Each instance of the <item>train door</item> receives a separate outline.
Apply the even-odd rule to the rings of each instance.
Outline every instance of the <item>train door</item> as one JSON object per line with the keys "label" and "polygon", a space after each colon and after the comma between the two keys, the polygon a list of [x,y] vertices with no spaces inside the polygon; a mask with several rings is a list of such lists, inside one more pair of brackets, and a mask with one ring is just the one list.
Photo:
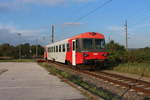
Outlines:
{"label": "train door", "polygon": [[75,66],[76,66],[76,40],[72,40],[72,65]]}

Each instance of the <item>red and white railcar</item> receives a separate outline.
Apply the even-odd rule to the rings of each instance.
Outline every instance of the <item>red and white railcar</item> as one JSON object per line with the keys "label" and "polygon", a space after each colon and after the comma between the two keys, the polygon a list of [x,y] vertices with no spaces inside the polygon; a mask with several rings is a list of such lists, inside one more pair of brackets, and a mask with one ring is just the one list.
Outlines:
{"label": "red and white railcar", "polygon": [[86,32],[70,38],[60,41],[50,44],[46,46],[44,56],[46,59],[68,64],[69,63],[73,65],[73,66],[80,65],[85,65],[103,63],[108,59],[108,52],[106,52],[105,47],[105,39],[103,34],[95,32]]}

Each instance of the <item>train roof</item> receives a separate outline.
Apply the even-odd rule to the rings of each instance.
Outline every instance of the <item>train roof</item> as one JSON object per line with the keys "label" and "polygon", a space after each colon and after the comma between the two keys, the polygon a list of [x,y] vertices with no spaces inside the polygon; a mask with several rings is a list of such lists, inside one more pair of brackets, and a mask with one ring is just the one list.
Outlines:
{"label": "train roof", "polygon": [[104,37],[105,36],[101,33],[95,32],[84,32],[86,33],[81,33],[72,37],[62,40],[46,45],[49,46],[54,45],[60,43],[61,43],[65,41],[76,39],[81,38],[92,38],[103,39]]}
{"label": "train roof", "polygon": [[53,43],[46,45],[48,46],[52,46],[56,44],[61,44],[62,42],[62,44],[67,41],[68,41],[68,39],[64,39],[64,40],[57,41]]}
{"label": "train roof", "polygon": [[100,33],[96,32],[84,32],[86,33],[82,33],[78,35],[74,36],[68,39],[72,39],[83,38],[104,38],[104,35]]}

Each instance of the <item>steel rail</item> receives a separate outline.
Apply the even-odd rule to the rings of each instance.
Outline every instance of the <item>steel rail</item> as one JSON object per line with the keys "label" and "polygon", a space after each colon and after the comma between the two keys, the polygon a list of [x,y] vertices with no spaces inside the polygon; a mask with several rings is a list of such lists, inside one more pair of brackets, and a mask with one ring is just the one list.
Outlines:
{"label": "steel rail", "polygon": [[109,75],[111,77],[112,76],[117,78],[122,79],[128,80],[134,82],[139,82],[137,83],[142,84],[147,87],[150,87],[150,82],[145,81],[138,79],[136,79],[124,76],[117,74],[110,73],[106,72],[99,72],[102,74]]}
{"label": "steel rail", "polygon": [[[101,72],[98,74],[95,72],[88,71],[84,70],[79,70],[78,68],[76,71],[74,67],[73,69],[73,67],[69,65],[65,65],[60,63],[53,62],[49,62],[59,66],[71,69],[73,71],[88,75],[94,77],[98,79],[102,79],[109,82],[122,86],[126,87],[127,88],[132,89],[138,92],[141,92],[147,95],[150,95],[150,83],[145,81],[132,78],[123,76],[122,75],[114,74],[106,72]],[[124,81],[122,81],[118,80],[118,78],[122,80]],[[116,79],[113,79],[114,78]]]}
{"label": "steel rail", "polygon": [[[142,92],[147,95],[150,95],[150,89],[146,89],[144,86],[146,85],[149,85],[150,83],[148,84],[148,81],[147,83],[146,81],[147,84],[145,84],[145,82],[145,81],[142,81],[144,84],[143,84],[138,80],[138,81],[136,81],[136,84],[135,83],[135,81],[132,80],[137,80],[138,79],[129,78],[128,79],[128,81],[131,81],[129,82],[123,81],[115,80],[117,79],[113,79],[110,77],[114,77],[118,76],[115,74],[111,74],[113,76],[109,77],[111,76],[108,77],[106,73],[104,74],[107,76],[105,76],[91,72],[85,71],[83,72],[89,75],[93,76],[100,79],[106,80],[115,84],[117,84],[121,86],[127,87],[128,88],[133,89],[138,92]],[[138,86],[139,84],[137,84],[139,82],[140,82],[140,85],[142,85],[144,85],[141,87]],[[124,78],[127,79],[127,77],[126,77],[119,75],[121,77],[125,77]],[[110,73],[107,74],[109,75],[110,74]],[[122,79],[123,80],[125,79],[122,78]],[[131,84],[132,82],[132,86]]]}

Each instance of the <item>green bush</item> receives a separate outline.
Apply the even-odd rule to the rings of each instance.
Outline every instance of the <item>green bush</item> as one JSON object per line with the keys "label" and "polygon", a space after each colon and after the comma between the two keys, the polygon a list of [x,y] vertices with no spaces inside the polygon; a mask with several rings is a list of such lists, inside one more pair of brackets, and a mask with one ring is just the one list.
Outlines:
{"label": "green bush", "polygon": [[113,40],[109,42],[106,46],[109,53],[110,53],[109,60],[112,65],[116,65],[120,63],[122,63],[122,59],[124,58],[122,58],[126,51],[124,47],[125,46],[119,45],[117,42],[116,44]]}
{"label": "green bush", "polygon": [[121,63],[133,62],[142,63],[150,63],[150,49],[149,47],[138,49],[131,49],[130,51],[130,49],[127,51],[124,46],[123,46],[119,44],[114,42],[115,41],[111,41],[106,45],[107,47],[107,49],[110,54],[110,55],[109,59],[111,64],[113,65],[117,65]]}
{"label": "green bush", "polygon": [[143,48],[141,49],[131,50],[125,53],[122,60],[125,62],[132,62],[145,63],[150,63],[150,48]]}

